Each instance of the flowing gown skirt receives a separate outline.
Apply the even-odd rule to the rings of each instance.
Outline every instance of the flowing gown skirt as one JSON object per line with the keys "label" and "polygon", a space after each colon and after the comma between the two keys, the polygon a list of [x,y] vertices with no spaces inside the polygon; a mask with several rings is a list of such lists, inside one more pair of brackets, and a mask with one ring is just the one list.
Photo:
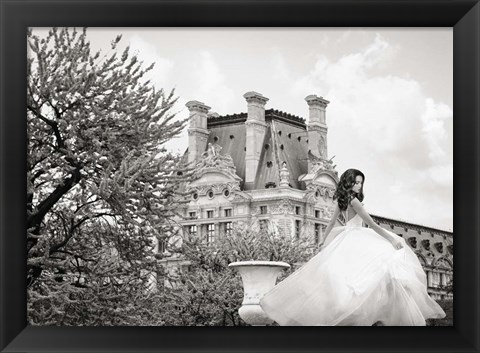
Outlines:
{"label": "flowing gown skirt", "polygon": [[417,257],[400,236],[390,233],[403,241],[404,247],[398,251],[388,241],[371,229],[358,226],[351,226],[347,223],[347,227],[339,227],[332,229],[332,234],[335,238],[320,252],[293,274],[278,284],[263,297],[260,304],[269,317],[282,326],[369,326],[380,320],[387,326],[425,326],[427,318],[442,318],[446,315],[439,305],[428,295],[426,275]]}

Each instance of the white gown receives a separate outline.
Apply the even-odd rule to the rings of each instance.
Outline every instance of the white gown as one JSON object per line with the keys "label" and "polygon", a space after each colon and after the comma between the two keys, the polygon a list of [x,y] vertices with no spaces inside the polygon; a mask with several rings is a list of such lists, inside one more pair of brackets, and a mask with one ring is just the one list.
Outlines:
{"label": "white gown", "polygon": [[441,307],[428,295],[426,275],[417,257],[402,237],[389,232],[403,241],[404,248],[398,250],[393,247],[390,242],[369,228],[362,227],[362,218],[357,213],[345,226],[332,228],[331,235],[336,237],[315,256],[294,273],[278,284],[261,299],[260,305],[270,318],[282,326],[369,326],[379,321],[388,326],[425,326],[427,318],[444,318],[445,314]]}

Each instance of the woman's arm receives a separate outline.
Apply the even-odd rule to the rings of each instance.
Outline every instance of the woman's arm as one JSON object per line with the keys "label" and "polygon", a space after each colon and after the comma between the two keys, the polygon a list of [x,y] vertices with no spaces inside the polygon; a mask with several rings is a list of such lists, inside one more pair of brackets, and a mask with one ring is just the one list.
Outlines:
{"label": "woman's arm", "polygon": [[383,237],[390,242],[391,242],[394,247],[398,249],[402,248],[403,246],[400,240],[390,234],[385,230],[373,221],[371,217],[366,211],[358,199],[354,198],[351,202],[351,204],[354,209],[360,216],[364,222],[378,234]]}
{"label": "woman's arm", "polygon": [[325,239],[322,246],[326,246],[332,239],[328,239],[330,232],[335,224],[336,221],[340,213],[340,208],[339,210],[338,204],[335,209],[334,213],[330,221],[327,226],[325,233]]}

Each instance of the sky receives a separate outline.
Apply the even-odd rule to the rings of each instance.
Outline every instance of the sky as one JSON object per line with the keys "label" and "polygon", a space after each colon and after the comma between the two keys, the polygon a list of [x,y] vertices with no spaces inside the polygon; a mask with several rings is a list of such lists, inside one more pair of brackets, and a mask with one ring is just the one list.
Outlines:
{"label": "sky", "polygon": [[[180,119],[189,116],[185,103],[191,100],[202,101],[220,115],[246,112],[247,106],[243,94],[249,91],[259,92],[269,99],[265,109],[276,109],[308,119],[308,106],[304,99],[307,95],[316,94],[330,101],[326,111],[328,130],[328,155],[333,158],[339,175],[349,168],[360,169],[366,176],[364,185],[365,207],[372,214],[446,230],[453,231],[453,28],[195,28],[89,28],[88,35],[93,47],[108,53],[110,41],[118,34],[123,34],[121,45],[128,45],[147,66],[154,61],[155,67],[148,75],[154,85],[167,91],[174,89],[179,99],[174,109]],[[167,145],[171,151],[183,153],[187,146],[187,131]]]}

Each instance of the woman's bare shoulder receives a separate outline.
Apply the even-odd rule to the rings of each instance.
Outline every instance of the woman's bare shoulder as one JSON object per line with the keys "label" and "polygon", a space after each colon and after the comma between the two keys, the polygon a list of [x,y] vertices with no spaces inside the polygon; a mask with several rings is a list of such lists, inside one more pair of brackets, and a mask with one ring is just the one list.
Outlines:
{"label": "woman's bare shoulder", "polygon": [[354,199],[350,201],[349,207],[351,207],[357,214],[360,210],[364,210],[364,204],[361,202],[356,198],[354,198]]}
{"label": "woman's bare shoulder", "polygon": [[362,205],[363,207],[363,203],[361,203],[355,196],[350,202],[349,205],[351,206],[355,206]]}

